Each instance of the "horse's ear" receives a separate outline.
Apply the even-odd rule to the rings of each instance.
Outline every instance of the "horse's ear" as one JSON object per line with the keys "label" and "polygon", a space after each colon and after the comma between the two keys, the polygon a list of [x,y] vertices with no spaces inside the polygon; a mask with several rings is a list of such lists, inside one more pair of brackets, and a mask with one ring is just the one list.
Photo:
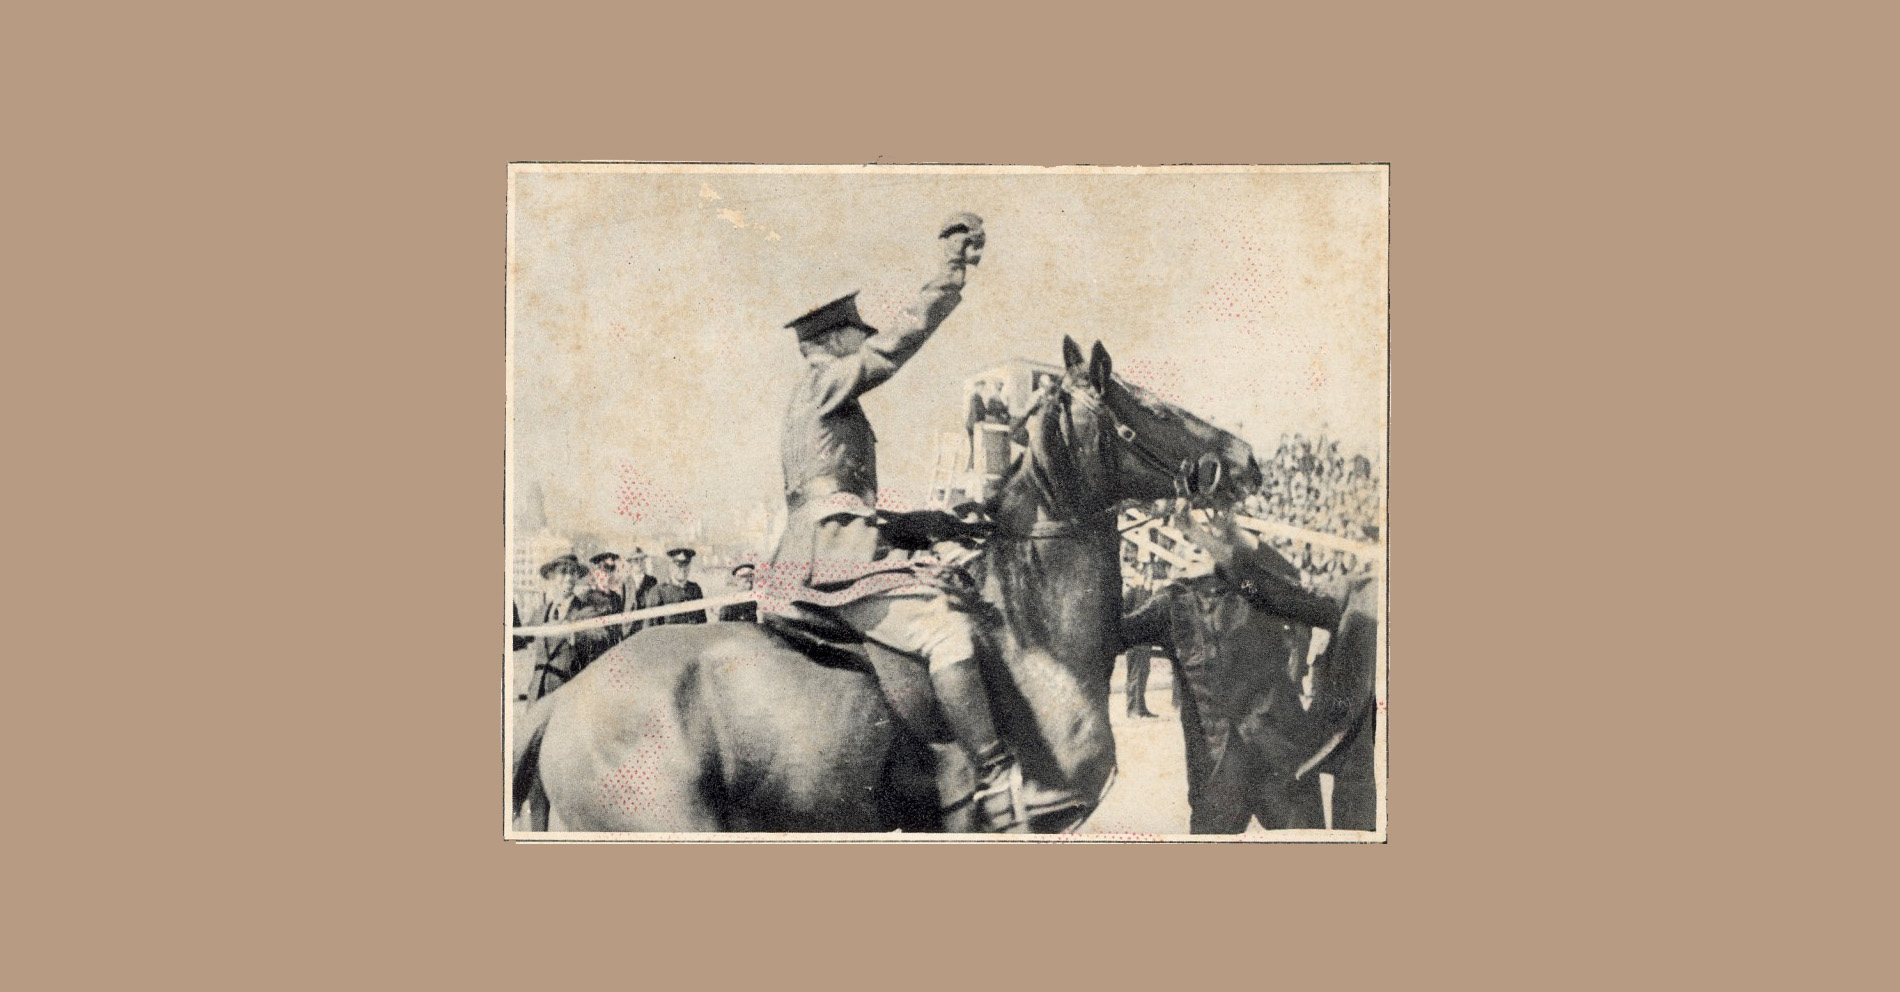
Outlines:
{"label": "horse's ear", "polygon": [[1107,350],[1098,339],[1092,347],[1089,371],[1089,379],[1098,392],[1106,392],[1112,375],[1112,360]]}
{"label": "horse's ear", "polygon": [[1075,341],[1070,337],[1065,335],[1062,343],[1064,364],[1067,370],[1073,373],[1080,373],[1084,363],[1081,350]]}

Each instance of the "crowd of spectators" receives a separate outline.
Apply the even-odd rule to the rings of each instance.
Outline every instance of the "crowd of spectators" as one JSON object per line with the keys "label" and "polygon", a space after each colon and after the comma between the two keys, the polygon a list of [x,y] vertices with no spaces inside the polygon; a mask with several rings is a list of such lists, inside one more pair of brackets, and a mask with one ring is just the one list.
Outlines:
{"label": "crowd of spectators", "polygon": [[[1273,456],[1261,466],[1266,479],[1260,493],[1245,500],[1243,513],[1362,543],[1375,545],[1380,539],[1380,485],[1371,460],[1363,454],[1341,452],[1339,441],[1321,437],[1309,438],[1297,433],[1282,436]],[[1276,536],[1269,543],[1298,566],[1309,589],[1329,594],[1339,593],[1351,579],[1370,572],[1376,564],[1368,556],[1338,549],[1320,547]]]}

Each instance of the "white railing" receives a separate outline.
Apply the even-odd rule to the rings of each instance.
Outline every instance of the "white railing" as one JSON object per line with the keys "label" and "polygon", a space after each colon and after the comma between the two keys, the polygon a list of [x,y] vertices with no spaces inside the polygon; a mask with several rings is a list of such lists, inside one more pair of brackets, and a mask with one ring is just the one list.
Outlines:
{"label": "white railing", "polygon": [[757,601],[756,594],[746,592],[708,599],[694,600],[556,624],[509,627],[510,635],[518,637],[559,636],[583,630],[605,627],[695,611],[708,611],[709,615],[722,607]]}

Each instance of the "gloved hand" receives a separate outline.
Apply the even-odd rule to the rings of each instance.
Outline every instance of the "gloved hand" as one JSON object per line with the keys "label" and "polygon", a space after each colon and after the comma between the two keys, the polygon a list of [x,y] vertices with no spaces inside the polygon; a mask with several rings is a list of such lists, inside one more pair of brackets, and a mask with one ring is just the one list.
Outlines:
{"label": "gloved hand", "polygon": [[960,212],[946,219],[940,227],[939,237],[944,243],[945,256],[952,268],[979,265],[986,238],[982,219],[973,213]]}

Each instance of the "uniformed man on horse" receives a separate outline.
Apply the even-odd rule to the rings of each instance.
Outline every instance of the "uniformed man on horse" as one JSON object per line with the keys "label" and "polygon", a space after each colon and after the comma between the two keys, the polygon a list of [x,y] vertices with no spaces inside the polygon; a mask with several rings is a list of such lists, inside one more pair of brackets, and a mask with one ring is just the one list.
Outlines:
{"label": "uniformed man on horse", "polygon": [[939,229],[945,257],[940,271],[922,290],[918,299],[887,328],[872,327],[858,310],[855,291],[788,322],[808,364],[791,397],[780,446],[789,519],[773,559],[758,569],[755,586],[766,611],[792,614],[817,608],[879,644],[924,659],[945,721],[977,770],[976,806],[982,830],[1025,831],[1019,768],[997,733],[976,654],[983,643],[971,615],[955,607],[951,596],[880,553],[875,434],[858,400],[887,381],[912,358],[958,305],[969,269],[979,262],[986,239],[980,218],[968,213],[954,216]]}

